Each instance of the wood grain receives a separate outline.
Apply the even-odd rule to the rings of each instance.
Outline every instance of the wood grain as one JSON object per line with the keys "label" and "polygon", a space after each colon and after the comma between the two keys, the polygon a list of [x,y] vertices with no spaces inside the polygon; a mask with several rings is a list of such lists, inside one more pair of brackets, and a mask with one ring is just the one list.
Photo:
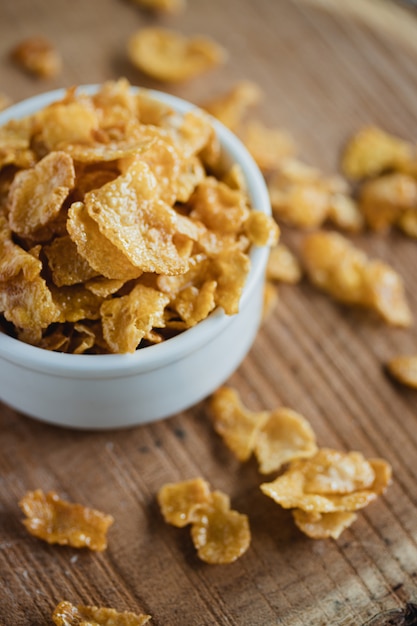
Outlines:
{"label": "wood grain", "polygon": [[[280,287],[280,301],[262,327],[249,355],[228,382],[239,390],[244,400],[253,410],[287,405],[304,414],[311,422],[321,445],[360,450],[367,456],[384,456],[393,466],[395,480],[385,495],[359,514],[357,522],[336,541],[307,540],[293,525],[291,515],[263,496],[258,487],[262,479],[253,461],[239,465],[212,430],[205,402],[165,421],[124,431],[77,432],[46,425],[0,405],[0,625],[5,626],[45,626],[58,600],[104,605],[152,614],[155,626],[361,625],[376,614],[417,600],[417,395],[387,379],[382,364],[398,352],[417,353],[417,331],[392,329],[363,314],[335,304],[304,282],[298,287]],[[344,3],[328,0],[190,0],[183,15],[157,18],[144,13],[127,0],[2,0],[0,7],[0,89],[16,101],[48,89],[126,76],[133,84],[165,89],[137,72],[127,61],[125,47],[128,36],[142,25],[157,23],[189,33],[204,32],[229,48],[229,61],[224,67],[169,91],[197,103],[222,92],[240,78],[253,79],[263,88],[266,97],[255,114],[268,124],[285,127],[296,137],[302,159],[329,172],[336,171],[340,150],[349,134],[368,122],[417,141],[417,13],[386,1],[352,0]],[[187,529],[170,528],[162,520],[154,496],[163,483],[200,475],[231,495],[233,507],[250,515],[253,540],[249,551],[231,566],[208,566],[197,559]],[[26,534],[18,504],[26,489],[56,490],[64,497],[112,513],[116,521],[109,534],[109,549],[100,555],[47,545]],[[64,58],[64,72],[55,80],[37,81],[20,72],[9,59],[9,49],[24,37],[41,33],[57,44]],[[397,233],[382,237],[366,234],[354,238],[365,250],[388,261],[404,276],[411,306],[417,318],[417,243]],[[300,233],[283,228],[282,239],[296,251]]]}

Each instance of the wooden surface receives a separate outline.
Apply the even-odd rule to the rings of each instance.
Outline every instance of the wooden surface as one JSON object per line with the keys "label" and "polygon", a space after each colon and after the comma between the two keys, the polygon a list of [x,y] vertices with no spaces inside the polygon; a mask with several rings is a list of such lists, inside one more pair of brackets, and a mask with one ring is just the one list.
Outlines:
{"label": "wooden surface", "polygon": [[[296,531],[291,516],[259,492],[261,478],[253,461],[240,466],[213,432],[204,402],[163,422],[124,431],[78,433],[37,422],[0,405],[0,625],[5,626],[45,626],[56,603],[64,598],[76,603],[96,604],[152,614],[155,626],[361,625],[379,612],[398,608],[417,600],[417,393],[389,382],[381,365],[397,352],[417,353],[417,330],[396,330],[338,306],[306,284],[280,288],[280,301],[263,326],[248,357],[229,381],[253,410],[285,405],[304,413],[316,431],[320,445],[385,457],[393,466],[394,480],[386,495],[365,509],[339,540],[313,541]],[[369,121],[415,141],[417,137],[417,14],[403,6],[368,0],[190,0],[182,16],[154,19],[124,0],[0,0],[0,89],[16,101],[48,89],[126,76],[133,84],[165,88],[142,77],[126,60],[125,39],[141,25],[159,23],[192,34],[197,32],[211,35],[228,48],[230,56],[227,65],[170,92],[199,103],[222,92],[240,78],[256,80],[267,95],[256,115],[268,124],[287,128],[296,138],[303,159],[330,172],[336,169],[340,149],[348,135]],[[229,566],[211,566],[198,561],[187,530],[166,526],[161,517],[154,496],[162,483],[201,476],[231,495],[233,508],[250,515],[253,539],[248,553]],[[17,503],[26,491],[35,488],[56,491],[69,500],[84,503],[115,515],[107,550],[99,554],[47,545],[27,535]],[[8,50],[26,36],[43,34],[57,44],[64,58],[64,71],[56,80],[38,81],[20,72],[8,59]],[[417,242],[398,234],[377,237],[366,234],[356,239],[363,248],[391,263],[404,277],[411,307],[417,320]],[[293,246],[298,235],[285,229],[282,240]]]}

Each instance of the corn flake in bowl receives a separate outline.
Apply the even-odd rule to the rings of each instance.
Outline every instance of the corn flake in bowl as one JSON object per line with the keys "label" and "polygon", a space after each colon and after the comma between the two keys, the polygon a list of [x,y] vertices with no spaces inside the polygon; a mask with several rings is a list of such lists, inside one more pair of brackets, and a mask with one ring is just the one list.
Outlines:
{"label": "corn flake in bowl", "polygon": [[227,129],[194,106],[167,94],[132,87],[125,79],[113,82],[45,93],[13,106],[0,114],[0,318],[3,331],[0,335],[0,398],[18,410],[52,423],[83,428],[113,428],[156,420],[183,410],[209,394],[234,371],[250,348],[260,322],[267,248],[278,238],[278,228],[270,216],[270,205],[262,175],[241,143]]}

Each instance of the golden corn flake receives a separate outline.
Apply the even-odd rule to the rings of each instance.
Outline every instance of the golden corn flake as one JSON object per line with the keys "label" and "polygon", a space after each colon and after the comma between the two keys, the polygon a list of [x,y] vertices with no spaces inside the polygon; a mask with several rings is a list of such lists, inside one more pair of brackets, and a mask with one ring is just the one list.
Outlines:
{"label": "golden corn flake", "polygon": [[347,177],[353,180],[359,180],[379,175],[387,170],[400,168],[403,164],[411,160],[413,153],[413,147],[407,142],[385,132],[377,127],[371,126],[362,129],[350,139],[345,147],[342,157],[342,170]]}
{"label": "golden corn flake", "polygon": [[74,183],[75,175],[72,159],[65,152],[53,152],[44,157],[32,169],[24,170],[16,174],[9,192],[9,200],[10,212],[9,219],[11,228],[18,234],[24,237],[33,236],[39,228],[46,225],[57,216]]}
{"label": "golden corn flake", "polygon": [[103,299],[89,290],[82,284],[58,287],[51,285],[51,291],[53,300],[59,311],[58,321],[63,323],[68,322],[74,323],[84,319],[87,320],[96,320],[100,318],[100,309]]}
{"label": "golden corn flake", "polygon": [[266,272],[266,276],[268,280],[282,282],[292,284],[296,284],[302,279],[302,268],[297,258],[285,244],[280,243],[270,249]]}
{"label": "golden corn flake", "polygon": [[138,277],[142,274],[142,270],[134,266],[125,254],[121,251],[104,235],[100,231],[98,224],[89,216],[83,203],[80,202],[72,204],[68,212],[67,229],[70,236],[76,245],[79,255],[86,260],[89,265],[98,273],[109,279],[126,281]]}
{"label": "golden corn flake", "polygon": [[[12,232],[7,217],[0,213],[0,283],[6,283],[11,279],[17,277],[21,271],[24,278],[29,281],[33,280],[40,275],[42,268],[42,264],[38,258],[15,243],[12,237]],[[6,284],[1,287],[5,288]]]}
{"label": "golden corn flake", "polygon": [[141,28],[130,39],[128,45],[128,55],[133,64],[140,70],[151,77],[164,82],[181,82],[191,79],[224,62],[226,58],[226,52],[222,47],[210,38],[202,36],[186,37],[175,31],[157,27]]}
{"label": "golden corn flake", "polygon": [[115,609],[102,607],[83,605],[74,605],[67,601],[61,601],[55,608],[52,615],[52,620],[56,626],[142,626],[150,621],[151,616],[143,614],[138,615],[130,611],[117,612]]}
{"label": "golden corn flake", "polygon": [[132,290],[128,295],[112,298],[103,302],[100,310],[104,337],[111,352],[118,353],[135,352],[140,342],[154,327],[161,328],[165,325],[163,313],[169,299],[166,295],[154,289],[138,284]]}
{"label": "golden corn flake", "polygon": [[[394,172],[365,181],[361,186],[359,192],[359,205],[367,224],[371,229],[381,232],[386,231],[393,225],[403,226],[402,220],[406,215],[413,216],[417,221],[417,179],[407,174],[399,172]],[[407,230],[407,217],[404,226],[402,230]]]}
{"label": "golden corn flake", "polygon": [[417,389],[417,355],[405,356],[407,355],[401,355],[391,359],[387,364],[387,368],[392,377],[401,383],[412,388]]}
{"label": "golden corn flake", "polygon": [[18,504],[26,516],[23,523],[30,534],[51,544],[68,545],[77,548],[86,547],[95,551],[104,551],[107,546],[106,534],[113,521],[113,517],[96,510],[77,504],[70,503],[59,498],[58,494],[51,492],[44,494],[42,490],[38,489],[26,494]]}
{"label": "golden corn flake", "polygon": [[263,426],[257,434],[254,450],[259,466],[259,471],[264,474],[279,470],[285,464],[295,459],[307,458],[313,456],[317,450],[315,435],[308,421],[301,415],[290,409],[283,407],[269,413]]}
{"label": "golden corn flake", "polygon": [[248,110],[258,103],[262,97],[262,92],[257,84],[247,80],[239,81],[230,91],[218,98],[202,105],[202,107],[226,126],[235,132],[239,128]]}
{"label": "golden corn flake", "polygon": [[257,439],[262,428],[266,423],[270,413],[265,411],[259,412],[251,412],[243,405],[236,390],[229,387],[224,386],[215,391],[210,400],[210,410],[214,427],[216,431],[222,438],[227,446],[234,454],[239,461],[247,461],[254,451]]}
{"label": "golden corn flake", "polygon": [[294,227],[307,229],[320,226],[327,220],[332,221],[338,227],[354,232],[361,230],[363,223],[363,217],[355,201],[349,196],[346,184],[340,177],[324,176],[320,171],[305,164],[297,159],[292,158],[283,160],[268,183],[269,194],[274,214],[277,220],[281,220]]}
{"label": "golden corn flake", "polygon": [[41,78],[50,78],[55,76],[61,71],[62,63],[61,57],[59,53],[50,41],[43,37],[38,36],[34,36],[20,42],[11,52],[12,59],[21,67],[30,73]]}
{"label": "golden corn flake", "polygon": [[157,180],[146,163],[138,161],[131,166],[124,175],[96,190],[86,193],[85,206],[89,215],[98,225],[100,230],[118,249],[122,251],[133,265],[143,271],[170,274],[183,273],[188,268],[188,260],[181,255],[181,249],[177,244],[175,236],[180,234],[180,221],[175,211],[157,197]]}
{"label": "golden corn flake", "polygon": [[237,458],[241,461],[247,461],[253,452],[256,456],[260,472],[267,473],[278,470],[286,463],[294,459],[308,457],[314,455],[317,449],[314,433],[310,425],[304,417],[288,408],[281,408],[274,411],[252,412],[244,406],[237,391],[229,387],[222,386],[212,394],[209,407],[214,428]]}
{"label": "golden corn flake", "polygon": [[267,215],[259,211],[251,211],[244,225],[244,229],[250,242],[258,246],[273,246],[277,244],[280,234],[280,230],[277,224]]}
{"label": "golden corn flake", "polygon": [[259,121],[253,119],[245,127],[242,138],[245,145],[248,150],[261,170],[265,172],[276,170],[284,159],[291,157],[295,154],[295,145],[291,136],[284,130],[277,128],[269,128]]}
{"label": "golden corn flake", "polygon": [[43,249],[48,261],[48,266],[52,274],[53,282],[59,287],[66,285],[71,285],[79,283],[83,283],[94,277],[98,274],[89,264],[84,258],[79,255],[76,245],[68,235],[61,237],[56,237],[50,244],[45,245]]}
{"label": "golden corn flake", "polygon": [[291,512],[296,525],[304,534],[313,539],[324,539],[329,538],[338,539],[344,530],[350,526],[357,518],[357,514],[352,512],[346,512],[342,511],[326,513],[312,512],[307,512],[300,509],[295,509]]}
{"label": "golden corn flake", "polygon": [[92,141],[95,133],[99,128],[99,120],[97,111],[93,108],[91,101],[81,96],[79,100],[76,99],[76,95],[70,90],[66,98],[59,102],[55,102],[36,113],[34,117],[40,130],[38,135],[37,140],[43,143],[46,149],[50,151],[64,149],[66,146],[74,144],[83,144],[84,149],[89,150],[88,142]]}
{"label": "golden corn flake", "polygon": [[363,508],[372,501],[380,494],[384,492],[391,479],[391,469],[388,463],[380,459],[371,459],[367,461],[358,453],[349,453],[345,454],[326,448],[318,450],[315,456],[305,459],[292,461],[286,471],[272,482],[262,484],[261,489],[264,494],[270,497],[284,508],[299,509],[308,512],[330,513],[343,511],[350,512]]}
{"label": "golden corn flake", "polygon": [[183,527],[194,521],[197,512],[202,505],[208,503],[211,497],[211,492],[209,484],[201,478],[197,478],[177,483],[166,483],[158,492],[157,497],[161,512],[166,522],[177,527]]}
{"label": "golden corn flake", "polygon": [[225,494],[217,491],[212,493],[210,502],[202,505],[199,510],[199,514],[196,520],[191,525],[191,537],[200,559],[209,564],[224,564],[233,562],[245,553],[250,545],[251,537],[249,523],[247,515],[231,510],[229,499]]}
{"label": "golden corn flake", "polygon": [[40,332],[58,320],[60,312],[58,307],[53,300],[51,292],[47,285],[45,280],[39,275],[30,280],[26,278],[24,274],[20,273],[6,282],[0,282],[0,310],[6,320],[12,323],[17,330],[35,331],[34,337],[37,337]]}
{"label": "golden corn flake", "polygon": [[161,512],[166,522],[178,527],[183,527],[191,523],[191,537],[200,559],[211,564],[221,564],[233,562],[238,558],[248,549],[251,539],[249,523],[247,516],[230,509],[230,498],[222,492],[218,491],[212,492],[208,483],[201,478],[197,478],[177,483],[168,483],[159,490],[157,497]]}
{"label": "golden corn flake", "polygon": [[306,272],[312,283],[338,300],[346,304],[359,305],[373,310],[390,324],[405,327],[410,325],[412,321],[412,315],[406,297],[402,279],[390,266],[378,260],[370,260],[364,252],[357,248],[348,240],[340,234],[332,232],[319,231],[306,236],[302,244],[301,255]]}

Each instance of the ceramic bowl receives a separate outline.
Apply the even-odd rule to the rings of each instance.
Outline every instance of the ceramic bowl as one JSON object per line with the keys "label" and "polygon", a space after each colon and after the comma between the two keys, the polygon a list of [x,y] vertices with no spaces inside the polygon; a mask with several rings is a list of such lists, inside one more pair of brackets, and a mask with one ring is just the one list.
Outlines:
{"label": "ceramic bowl", "polygon": [[[80,355],[52,352],[26,344],[0,332],[0,399],[18,411],[35,418],[57,425],[81,429],[111,429],[138,425],[168,417],[187,409],[210,394],[235,371],[251,347],[259,327],[263,303],[264,272],[268,256],[268,248],[254,247],[250,250],[251,268],[241,300],[239,313],[229,317],[220,309],[215,310],[209,317],[192,328],[164,342],[141,349],[133,354]],[[213,120],[225,157],[241,165],[253,209],[270,214],[269,198],[262,174],[241,142],[226,128]],[[36,96],[11,107],[0,114],[0,126],[10,119],[25,116],[64,96],[64,89]],[[175,97],[155,91],[148,91],[149,95],[166,103],[181,114],[193,109],[193,105]],[[98,86],[87,86],[80,89],[92,93]]]}

